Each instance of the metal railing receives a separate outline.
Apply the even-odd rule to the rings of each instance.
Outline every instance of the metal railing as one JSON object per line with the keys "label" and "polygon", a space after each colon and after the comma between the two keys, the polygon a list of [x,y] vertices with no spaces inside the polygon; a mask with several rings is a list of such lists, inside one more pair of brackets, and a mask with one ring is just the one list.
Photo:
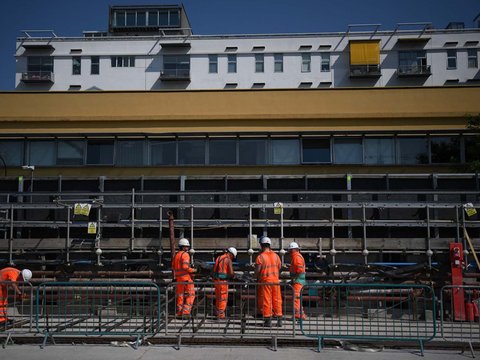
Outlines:
{"label": "metal railing", "polygon": [[54,73],[49,71],[30,71],[26,72],[23,72],[21,77],[21,81],[26,82],[54,82]]}
{"label": "metal railing", "polygon": [[416,65],[399,65],[398,69],[397,70],[399,76],[421,75],[431,75],[431,66],[429,65],[418,65],[414,64]]}
{"label": "metal railing", "polygon": [[381,68],[379,64],[366,64],[364,65],[350,65],[350,77],[376,77],[381,75]]}
{"label": "metal railing", "polygon": [[[28,282],[22,282],[0,281],[0,333],[6,334],[6,339],[2,346],[5,347],[13,335],[30,333],[33,331],[34,307],[34,294],[32,285]],[[21,293],[20,295],[16,292],[15,285]]]}
{"label": "metal railing", "polygon": [[[441,325],[441,335],[444,340],[451,342],[455,342],[468,343],[472,356],[475,357],[472,343],[480,341],[480,319],[479,315],[480,295],[480,286],[466,285],[462,286],[458,285],[449,285],[442,287],[440,299],[441,307],[440,317]],[[454,296],[459,296],[460,301],[455,305]]]}
{"label": "metal railing", "polygon": [[190,70],[188,69],[163,69],[160,75],[161,79],[167,80],[172,79],[170,80],[181,79],[190,79]]}
{"label": "metal railing", "polygon": [[137,347],[141,337],[155,334],[159,326],[161,317],[160,296],[160,290],[158,286],[150,282],[77,282],[73,283],[59,282],[49,282],[38,285],[36,293],[36,325],[37,331],[44,334],[44,346],[48,338],[58,335],[125,335],[135,337]]}
{"label": "metal railing", "polygon": [[304,286],[301,293],[301,300],[307,319],[301,322],[301,331],[305,336],[317,338],[320,351],[324,338],[367,340],[415,341],[419,343],[423,355],[423,343],[431,340],[436,336],[435,297],[432,288],[422,285],[353,284],[320,283]]}

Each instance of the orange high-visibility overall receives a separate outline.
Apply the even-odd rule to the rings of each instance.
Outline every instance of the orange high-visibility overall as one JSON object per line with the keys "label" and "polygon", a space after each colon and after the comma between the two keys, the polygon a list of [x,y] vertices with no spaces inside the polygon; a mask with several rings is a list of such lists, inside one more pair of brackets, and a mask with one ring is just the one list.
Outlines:
{"label": "orange high-visibility overall", "polygon": [[[257,289],[258,293],[258,303],[259,309],[264,318],[272,317],[272,308],[273,310],[273,315],[279,317],[283,315],[282,310],[282,299],[280,285],[270,285],[259,285]],[[281,261],[278,255],[270,249],[265,249],[256,259],[256,264],[260,266],[258,283],[270,283],[279,284],[279,275],[281,267]]]}
{"label": "orange high-visibility overall", "polygon": [[232,261],[229,254],[225,253],[217,258],[214,267],[214,272],[213,276],[215,284],[215,289],[216,309],[218,318],[225,318],[225,311],[227,306],[228,298],[228,290],[229,286],[226,280],[229,277],[233,275],[233,270]]}
{"label": "orange high-visibility overall", "polygon": [[7,315],[8,295],[15,295],[15,290],[10,286],[6,286],[8,285],[8,281],[15,282],[17,281],[19,277],[21,272],[17,269],[10,267],[8,267],[1,270],[0,271],[0,287],[0,323],[7,321]]}
{"label": "orange high-visibility overall", "polygon": [[299,319],[301,317],[305,320],[305,316],[301,307],[300,300],[300,294],[302,289],[305,284],[305,261],[303,257],[299,251],[292,251],[291,256],[290,274],[292,278],[292,284],[294,292],[294,306],[295,318]]}
{"label": "orange high-visibility overall", "polygon": [[192,278],[190,274],[194,272],[194,269],[190,267],[190,256],[188,252],[184,251],[178,251],[175,255],[172,266],[176,282],[185,284],[176,284],[176,309],[177,315],[189,315],[193,305],[195,297],[195,291]]}

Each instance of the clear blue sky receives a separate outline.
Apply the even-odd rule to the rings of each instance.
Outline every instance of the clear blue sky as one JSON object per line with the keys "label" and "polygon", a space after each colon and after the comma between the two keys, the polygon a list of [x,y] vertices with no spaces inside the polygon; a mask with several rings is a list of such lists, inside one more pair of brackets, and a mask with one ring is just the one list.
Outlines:
{"label": "clear blue sky", "polygon": [[[195,34],[279,33],[288,33],[346,31],[348,24],[371,23],[381,23],[384,30],[393,29],[397,22],[432,22],[435,28],[443,28],[451,21],[465,22],[466,27],[472,27],[474,17],[480,13],[480,0],[288,0],[182,0]],[[175,0],[76,0],[0,0],[0,90],[14,90],[15,61],[14,57],[16,37],[20,36],[20,30],[31,29],[53,29],[58,36],[81,36],[82,30],[106,30],[108,23],[108,5],[155,4],[177,4]]]}

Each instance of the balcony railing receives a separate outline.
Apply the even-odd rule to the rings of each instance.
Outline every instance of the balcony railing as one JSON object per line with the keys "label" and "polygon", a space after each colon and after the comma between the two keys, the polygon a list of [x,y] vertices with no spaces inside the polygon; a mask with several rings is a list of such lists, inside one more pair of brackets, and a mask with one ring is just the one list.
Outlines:
{"label": "balcony railing", "polygon": [[54,81],[54,74],[53,72],[45,71],[30,71],[22,73],[21,81],[22,81],[26,83],[46,83],[48,82],[53,83]]}
{"label": "balcony railing", "polygon": [[374,64],[376,65],[350,65],[350,77],[377,77],[381,76],[381,69],[379,64]]}
{"label": "balcony railing", "polygon": [[188,69],[165,69],[161,71],[160,78],[163,80],[190,80],[190,70]]}
{"label": "balcony railing", "polygon": [[412,65],[400,65],[397,70],[398,77],[417,76],[430,76],[431,74],[431,69],[430,65],[419,65],[416,64]]}

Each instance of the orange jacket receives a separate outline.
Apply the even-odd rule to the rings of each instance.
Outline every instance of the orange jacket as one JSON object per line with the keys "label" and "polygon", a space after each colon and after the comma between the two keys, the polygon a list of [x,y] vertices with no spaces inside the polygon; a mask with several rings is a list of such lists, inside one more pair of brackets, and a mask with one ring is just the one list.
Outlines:
{"label": "orange jacket", "polygon": [[11,267],[7,267],[5,268],[0,270],[0,281],[17,281],[20,275],[20,270]]}
{"label": "orange jacket", "polygon": [[305,284],[305,261],[303,257],[299,251],[293,251],[291,254],[290,275],[291,275],[293,283],[299,283],[303,285]]}
{"label": "orange jacket", "polygon": [[191,279],[190,274],[196,271],[190,267],[190,256],[188,252],[184,251],[180,251],[175,254],[172,266],[174,273],[175,278],[179,281],[187,281]]}
{"label": "orange jacket", "polygon": [[279,256],[274,252],[270,249],[267,249],[257,256],[256,260],[256,264],[259,265],[259,282],[279,282],[279,277],[281,266],[281,261]]}
{"label": "orange jacket", "polygon": [[219,279],[223,280],[226,279],[234,274],[233,269],[232,261],[229,254],[225,253],[218,257],[216,260],[213,271],[214,271],[213,278],[218,280]]}

